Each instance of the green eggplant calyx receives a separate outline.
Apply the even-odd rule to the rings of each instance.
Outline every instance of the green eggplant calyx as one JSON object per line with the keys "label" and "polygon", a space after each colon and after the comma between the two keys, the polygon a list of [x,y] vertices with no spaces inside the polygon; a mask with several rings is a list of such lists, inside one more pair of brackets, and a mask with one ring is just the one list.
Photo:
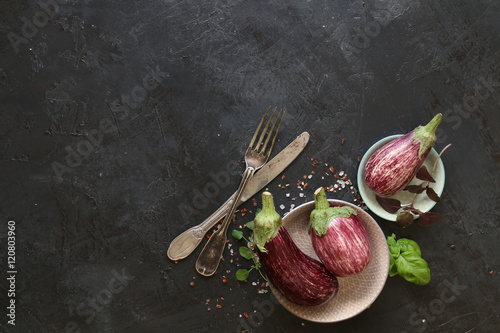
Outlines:
{"label": "green eggplant calyx", "polygon": [[253,239],[258,248],[261,252],[265,252],[265,244],[273,239],[278,233],[279,229],[282,225],[282,217],[277,213],[275,209],[274,202],[272,194],[266,191],[262,195],[262,208],[260,212],[255,216],[254,222]]}
{"label": "green eggplant calyx", "polygon": [[442,114],[438,112],[433,118],[427,125],[423,126],[418,126],[414,131],[412,138],[413,140],[417,140],[420,142],[420,146],[418,155],[419,159],[427,150],[435,145],[437,139],[435,133],[442,120]]}
{"label": "green eggplant calyx", "polygon": [[331,207],[327,199],[325,189],[322,187],[317,189],[314,193],[315,209],[312,210],[310,214],[309,225],[309,233],[313,228],[317,236],[323,236],[327,233],[331,220],[335,218],[342,217],[349,217],[352,215],[357,215],[357,212],[353,208],[349,206]]}

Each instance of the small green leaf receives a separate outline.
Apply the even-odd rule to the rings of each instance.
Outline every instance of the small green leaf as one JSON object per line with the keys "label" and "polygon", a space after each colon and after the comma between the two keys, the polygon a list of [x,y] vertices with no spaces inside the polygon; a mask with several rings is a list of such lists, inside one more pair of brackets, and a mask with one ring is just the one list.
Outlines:
{"label": "small green leaf", "polygon": [[251,222],[246,223],[246,227],[251,230],[254,230],[254,221],[249,221]]}
{"label": "small green leaf", "polygon": [[240,247],[239,249],[239,253],[243,258],[248,259],[252,259],[253,255],[253,254],[252,250],[247,247]]}
{"label": "small green leaf", "polygon": [[249,271],[246,269],[238,269],[235,274],[237,280],[242,281],[246,281],[249,275]]}
{"label": "small green leaf", "polygon": [[236,229],[232,230],[232,235],[235,239],[240,240],[243,238],[243,232],[238,230],[234,230]]}

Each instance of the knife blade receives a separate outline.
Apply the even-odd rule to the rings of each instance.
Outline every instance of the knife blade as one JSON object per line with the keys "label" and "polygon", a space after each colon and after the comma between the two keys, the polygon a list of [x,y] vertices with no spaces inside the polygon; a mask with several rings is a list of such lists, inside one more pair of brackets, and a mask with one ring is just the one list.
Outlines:
{"label": "knife blade", "polygon": [[[245,202],[268,184],[284,170],[303,150],[307,144],[310,136],[308,132],[303,132],[286,147],[260,169],[248,182],[238,202],[238,206]],[[172,260],[179,260],[185,258],[192,253],[202,240],[204,235],[218,222],[224,217],[227,210],[234,200],[236,193],[234,193],[228,200],[203,222],[196,226],[191,227],[176,237],[170,244],[166,255]]]}

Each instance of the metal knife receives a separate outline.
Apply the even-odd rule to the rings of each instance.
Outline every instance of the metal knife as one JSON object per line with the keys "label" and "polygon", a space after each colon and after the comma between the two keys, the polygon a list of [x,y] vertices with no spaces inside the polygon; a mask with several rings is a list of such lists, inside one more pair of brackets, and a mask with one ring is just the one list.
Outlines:
{"label": "metal knife", "polygon": [[[238,202],[238,206],[245,202],[268,184],[286,168],[303,150],[307,144],[310,136],[308,132],[303,132],[285,148],[259,170],[248,182]],[[179,260],[187,257],[200,243],[207,232],[218,222],[224,217],[229,206],[231,205],[236,193],[234,193],[225,203],[204,221],[198,225],[186,230],[175,238],[170,244],[167,253],[168,257],[172,260]]]}

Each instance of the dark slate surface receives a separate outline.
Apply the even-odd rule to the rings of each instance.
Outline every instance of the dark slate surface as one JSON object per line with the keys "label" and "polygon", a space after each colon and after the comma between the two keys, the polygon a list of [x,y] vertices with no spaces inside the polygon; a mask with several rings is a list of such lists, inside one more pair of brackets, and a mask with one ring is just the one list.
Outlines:
{"label": "dark slate surface", "polygon": [[[495,332],[499,326],[498,181],[499,177],[500,5],[498,1],[261,1],[17,1],[0,1],[0,83],[1,113],[0,130],[1,308],[0,332],[240,332],[243,328],[258,332]],[[261,294],[251,282],[263,281],[254,271],[246,284],[235,281],[236,257],[227,252],[218,274],[210,278],[199,277],[193,268],[197,252],[176,264],[165,257],[169,242],[184,229],[202,221],[236,189],[243,167],[205,203],[192,199],[211,181],[207,173],[225,169],[228,162],[240,160],[257,121],[268,104],[285,108],[286,114],[275,153],[303,131],[309,131],[312,139],[303,154],[284,172],[292,195],[297,197],[296,181],[312,171],[310,157],[318,160],[324,172],[324,162],[344,172],[355,182],[358,159],[378,138],[408,131],[440,112],[445,115],[436,149],[453,144],[443,157],[446,170],[446,184],[442,203],[433,208],[445,218],[429,228],[413,225],[405,230],[376,217],[385,234],[417,239],[432,270],[432,282],[424,287],[412,285],[399,278],[390,278],[377,301],[361,315],[341,323],[317,324],[296,317],[279,305],[269,306],[270,293]],[[16,221],[15,297],[8,296],[7,271],[7,221]],[[334,182],[314,176],[298,202],[311,200],[314,188]],[[291,202],[277,179],[268,186],[288,211]],[[15,326],[9,325],[5,311],[10,299],[15,299]],[[350,191],[341,191],[328,196],[353,202]],[[237,226],[252,220],[251,213],[237,219]],[[242,206],[254,212],[251,201]]]}

